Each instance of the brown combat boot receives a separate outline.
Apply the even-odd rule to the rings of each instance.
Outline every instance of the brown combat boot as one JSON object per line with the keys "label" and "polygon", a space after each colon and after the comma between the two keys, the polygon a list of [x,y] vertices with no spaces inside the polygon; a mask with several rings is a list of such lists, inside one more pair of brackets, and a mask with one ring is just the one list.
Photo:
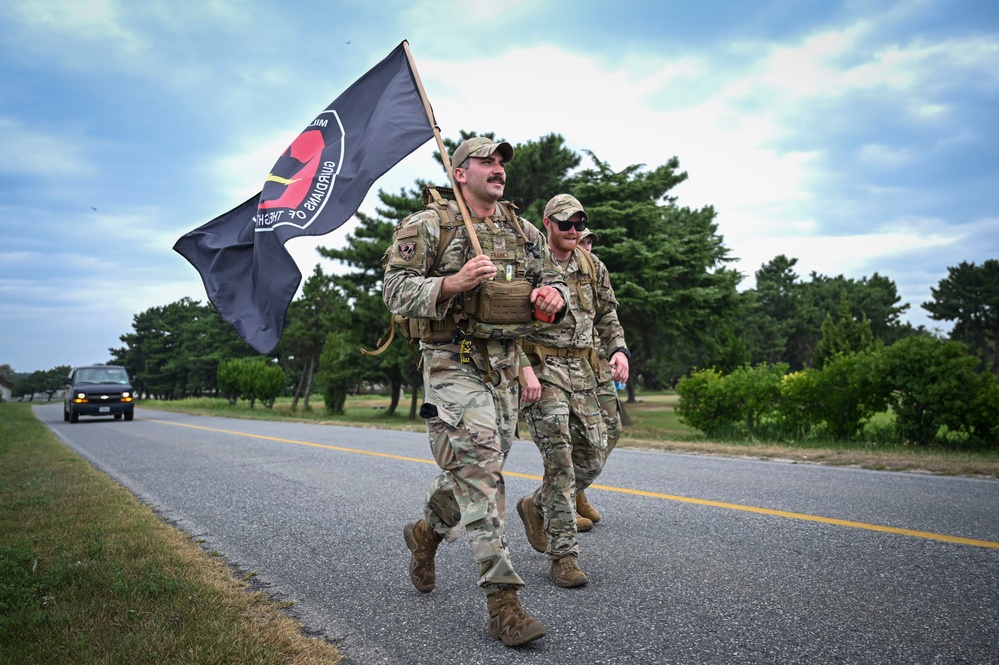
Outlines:
{"label": "brown combat boot", "polygon": [[588,582],[588,578],[579,567],[576,555],[570,554],[559,559],[553,560],[551,566],[551,574],[553,579],[558,586],[565,588],[572,588],[586,585]]}
{"label": "brown combat boot", "polygon": [[585,532],[589,531],[593,529],[593,521],[588,518],[577,513],[576,518],[576,532]]}
{"label": "brown combat boot", "polygon": [[506,588],[486,597],[489,616],[489,635],[500,640],[507,646],[516,646],[527,643],[545,636],[547,632],[545,626],[526,612],[519,603],[516,590],[512,588]]}
{"label": "brown combat boot", "polygon": [[589,503],[583,490],[576,493],[576,510],[577,514],[589,519],[594,523],[598,523],[601,519],[601,515],[599,511]]}
{"label": "brown combat boot", "polygon": [[443,538],[430,527],[426,520],[422,519],[408,524],[404,528],[404,537],[407,547],[413,552],[409,567],[410,578],[415,588],[422,593],[430,593],[435,587],[435,556],[437,548]]}
{"label": "brown combat boot", "polygon": [[526,533],[530,544],[537,551],[541,553],[545,553],[548,545],[548,537],[544,529],[543,516],[538,508],[534,503],[533,496],[529,495],[524,497],[518,502],[517,507],[518,512],[525,526]]}

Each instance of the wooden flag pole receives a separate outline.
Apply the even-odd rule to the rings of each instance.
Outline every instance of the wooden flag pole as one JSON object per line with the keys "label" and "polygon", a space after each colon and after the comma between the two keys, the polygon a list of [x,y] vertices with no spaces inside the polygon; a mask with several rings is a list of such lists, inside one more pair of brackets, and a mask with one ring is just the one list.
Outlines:
{"label": "wooden flag pole", "polygon": [[482,249],[472,224],[472,219],[461,192],[454,179],[453,168],[430,104],[426,94],[407,41],[403,40],[403,45],[418,90],[424,105],[428,119],[432,127],[435,138],[460,211],[472,245],[477,255],[482,254]]}

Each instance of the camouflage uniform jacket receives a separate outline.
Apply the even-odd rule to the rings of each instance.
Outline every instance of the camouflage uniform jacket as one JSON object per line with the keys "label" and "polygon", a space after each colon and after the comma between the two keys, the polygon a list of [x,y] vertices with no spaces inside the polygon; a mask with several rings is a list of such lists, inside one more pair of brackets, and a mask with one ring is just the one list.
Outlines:
{"label": "camouflage uniform jacket", "polygon": [[[397,226],[392,243],[383,259],[385,267],[383,299],[390,312],[406,317],[441,321],[448,317],[456,319],[463,330],[469,330],[477,323],[461,317],[464,293],[443,300],[439,298],[444,277],[458,272],[475,251],[469,240],[467,228],[457,215],[455,233],[432,276],[427,274],[436,254],[442,237],[441,218],[436,210],[426,209],[408,216]],[[495,215],[484,219],[474,218],[473,225],[483,251],[490,256],[499,271],[495,279],[518,278],[532,279],[535,274],[541,274],[541,283],[555,287],[565,301],[569,300],[568,289],[558,269],[545,264],[542,252],[544,238],[533,224],[517,216],[523,235],[518,232],[504,214],[514,214],[512,204],[500,201]],[[514,341],[488,340],[485,345],[489,359],[484,358],[481,345],[472,345],[472,360],[479,369],[507,370],[530,364],[518,345]],[[457,352],[457,345],[449,342],[431,342],[424,340],[419,343],[424,351],[438,351]],[[517,337],[535,330],[539,324],[532,321],[524,324],[505,324],[504,329]]]}
{"label": "camouflage uniform jacket", "polygon": [[[545,259],[547,265],[561,269],[570,291],[568,312],[560,323],[543,326],[525,338],[527,349],[533,344],[556,349],[581,350],[579,357],[561,357],[547,354],[542,363],[538,354],[531,354],[530,358],[539,381],[553,384],[569,392],[595,388],[598,382],[597,372],[599,351],[604,348],[608,354],[619,348],[626,348],[624,332],[616,313],[617,304],[607,268],[599,259],[581,248],[576,248],[567,265],[563,267],[554,258],[546,242]],[[592,260],[596,275],[589,277],[584,270],[581,255],[584,251]]]}

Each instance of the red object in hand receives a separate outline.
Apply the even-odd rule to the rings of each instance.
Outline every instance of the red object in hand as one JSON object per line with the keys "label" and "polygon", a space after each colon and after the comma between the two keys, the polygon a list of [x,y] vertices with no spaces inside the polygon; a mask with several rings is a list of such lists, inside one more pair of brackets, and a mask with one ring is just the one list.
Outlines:
{"label": "red object in hand", "polygon": [[534,315],[535,319],[542,322],[549,323],[553,322],[555,318],[555,314],[547,314],[543,312],[540,309],[536,308],[534,310]]}

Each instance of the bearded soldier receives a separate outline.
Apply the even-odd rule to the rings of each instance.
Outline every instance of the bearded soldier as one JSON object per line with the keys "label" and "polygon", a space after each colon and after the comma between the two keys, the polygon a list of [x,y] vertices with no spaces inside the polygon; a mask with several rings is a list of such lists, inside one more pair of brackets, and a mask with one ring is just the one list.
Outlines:
{"label": "bearded soldier", "polygon": [[551,562],[551,577],[557,585],[565,588],[585,585],[589,580],[578,564],[576,494],[590,485],[602,470],[607,447],[607,431],[597,392],[600,361],[596,350],[604,339],[610,341],[608,362],[615,380],[627,381],[630,356],[616,311],[617,305],[606,266],[577,245],[581,234],[586,229],[587,215],[578,200],[566,193],[551,198],[545,209],[543,222],[548,236],[546,257],[549,264],[562,270],[569,287],[570,305],[562,322],[543,327],[525,338],[523,344],[542,386],[541,399],[525,407],[525,416],[535,443],[541,452],[544,463],[543,483],[533,494],[522,498],[517,507],[533,548],[546,554]]}

